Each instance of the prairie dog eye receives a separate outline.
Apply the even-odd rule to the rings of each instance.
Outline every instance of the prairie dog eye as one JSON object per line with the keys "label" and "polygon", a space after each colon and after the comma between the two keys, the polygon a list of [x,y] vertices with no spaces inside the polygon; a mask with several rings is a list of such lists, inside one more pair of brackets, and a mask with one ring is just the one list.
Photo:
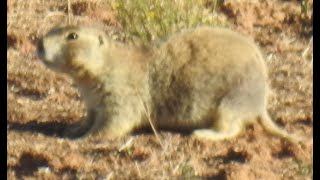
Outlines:
{"label": "prairie dog eye", "polygon": [[78,34],[76,33],[72,32],[68,34],[66,38],[68,40],[74,40],[78,38]]}

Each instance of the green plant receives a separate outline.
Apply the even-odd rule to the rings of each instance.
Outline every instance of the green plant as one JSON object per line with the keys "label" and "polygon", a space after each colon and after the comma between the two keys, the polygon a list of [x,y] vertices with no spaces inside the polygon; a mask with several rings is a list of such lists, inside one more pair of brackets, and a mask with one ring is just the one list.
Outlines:
{"label": "green plant", "polygon": [[185,179],[194,180],[200,179],[196,174],[195,170],[192,165],[191,165],[187,162],[186,162],[182,164],[180,168],[181,174],[181,178]]}
{"label": "green plant", "polygon": [[311,6],[308,2],[307,0],[303,0],[300,2],[301,14],[301,18],[304,19],[311,19],[310,15],[310,11],[312,11],[311,7],[309,6]]}
{"label": "green plant", "polygon": [[311,156],[311,162],[303,162],[303,161],[296,158],[294,158],[292,159],[296,166],[296,175],[306,177],[311,177],[309,178],[313,179],[313,163],[312,158],[313,160],[313,153]]}
{"label": "green plant", "polygon": [[312,4],[307,0],[301,0],[300,5],[301,12],[300,16],[302,23],[302,32],[306,33],[307,34],[312,34],[313,32],[313,4]]}
{"label": "green plant", "polygon": [[181,29],[195,27],[201,25],[214,25],[227,26],[226,21],[216,13],[216,8],[222,0],[211,0],[214,4],[214,8],[206,8],[205,6],[210,0],[203,1],[204,0],[190,0],[186,1],[178,0],[174,1],[164,0],[112,0],[111,5],[112,9],[116,12],[118,20],[126,34],[126,39],[134,43],[135,44],[146,45],[153,41],[166,36]]}

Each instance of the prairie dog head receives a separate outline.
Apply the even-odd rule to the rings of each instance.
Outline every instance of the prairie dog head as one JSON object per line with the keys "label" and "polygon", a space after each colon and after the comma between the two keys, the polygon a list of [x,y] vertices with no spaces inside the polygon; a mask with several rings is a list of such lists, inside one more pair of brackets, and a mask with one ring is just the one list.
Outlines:
{"label": "prairie dog head", "polygon": [[104,32],[96,29],[91,28],[71,26],[66,26],[68,27],[55,28],[48,32],[38,43],[37,49],[37,53],[41,60],[51,69],[61,72],[71,74],[91,73],[96,74],[100,72],[104,62],[103,53],[108,48],[106,48],[109,44],[109,40],[106,36]]}

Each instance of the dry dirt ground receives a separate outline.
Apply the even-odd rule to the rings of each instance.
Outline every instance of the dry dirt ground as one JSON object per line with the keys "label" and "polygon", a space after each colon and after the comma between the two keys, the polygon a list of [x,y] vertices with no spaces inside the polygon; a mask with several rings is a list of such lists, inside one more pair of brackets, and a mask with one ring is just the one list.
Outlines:
{"label": "dry dirt ground", "polygon": [[[99,140],[71,140],[54,136],[52,132],[64,123],[73,123],[85,116],[83,103],[71,80],[66,76],[52,72],[40,63],[35,53],[35,41],[56,24],[67,24],[67,2],[52,0],[8,0],[7,9],[8,20],[7,31],[7,76],[8,100],[7,121],[8,125],[7,136],[7,179],[312,179],[313,170],[313,141],[305,142],[303,146],[291,145],[280,139],[265,132],[258,123],[251,126],[238,137],[228,141],[214,142],[195,140],[188,135],[175,132],[160,131],[160,137],[164,147],[161,147],[158,140],[153,133],[142,133],[118,140],[111,141]],[[261,48],[266,57],[265,59],[268,64],[272,93],[269,99],[268,110],[275,121],[288,131],[313,139],[313,82],[313,65],[312,24],[302,21],[299,1],[263,0],[245,0],[229,1],[225,0],[220,10],[234,26],[233,28],[254,38]],[[118,27],[115,17],[108,7],[98,0],[88,1],[73,0],[71,6],[73,10],[72,22],[76,24],[87,24],[99,26],[109,31],[113,27]],[[310,30],[302,30],[303,26]]]}

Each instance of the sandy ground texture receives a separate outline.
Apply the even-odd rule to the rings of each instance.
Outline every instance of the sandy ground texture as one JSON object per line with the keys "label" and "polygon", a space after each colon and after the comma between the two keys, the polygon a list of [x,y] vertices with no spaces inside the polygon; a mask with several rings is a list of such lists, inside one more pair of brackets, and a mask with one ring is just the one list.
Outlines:
{"label": "sandy ground texture", "polygon": [[[67,1],[45,0],[8,0],[7,51],[7,77],[8,99],[7,122],[7,176],[9,180],[18,179],[250,179],[313,179],[312,149],[313,141],[305,142],[303,146],[291,145],[277,137],[268,134],[259,123],[252,125],[238,137],[228,141],[214,142],[196,140],[184,133],[160,131],[163,148],[153,133],[142,133],[114,141],[98,140],[71,140],[54,136],[52,132],[65,123],[73,123],[85,116],[84,105],[70,78],[50,71],[40,62],[35,53],[35,41],[56,24],[67,24]],[[312,140],[313,136],[313,99],[312,24],[301,20],[301,11],[299,1],[263,0],[226,0],[220,10],[233,25],[235,29],[254,38],[261,48],[266,57],[266,61],[269,68],[270,82],[272,93],[269,99],[268,109],[273,119],[282,127],[292,133],[298,134]],[[102,1],[85,1],[73,0],[71,6],[74,13],[73,20],[74,24],[92,24],[102,27],[108,32],[116,31],[118,26],[115,16]],[[35,127],[42,127],[42,133],[37,131]],[[13,131],[10,127],[17,127]]]}

